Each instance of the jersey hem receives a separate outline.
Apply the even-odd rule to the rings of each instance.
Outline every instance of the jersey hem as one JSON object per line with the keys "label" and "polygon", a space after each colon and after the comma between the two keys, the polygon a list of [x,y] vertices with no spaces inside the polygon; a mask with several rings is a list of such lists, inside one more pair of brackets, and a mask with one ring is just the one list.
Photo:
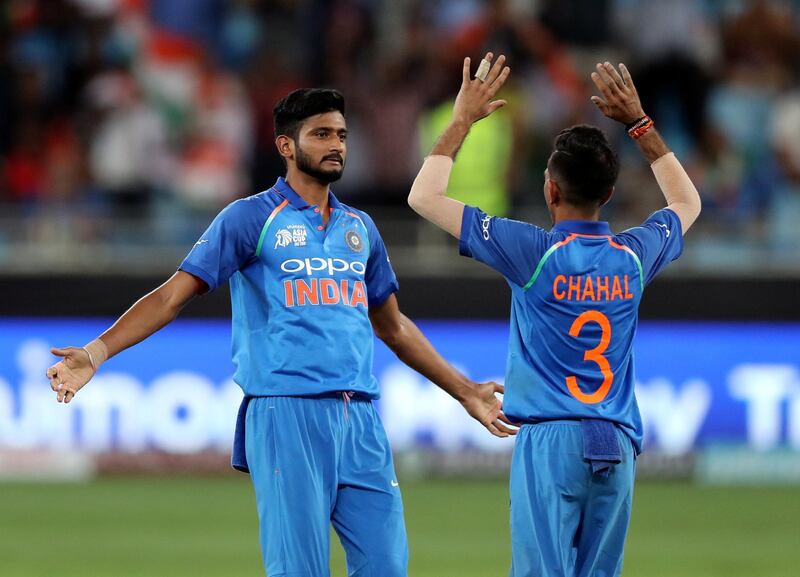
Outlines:
{"label": "jersey hem", "polygon": [[399,291],[399,286],[395,281],[387,290],[383,291],[377,295],[373,298],[368,298],[368,306],[371,308],[380,306],[386,302],[391,295]]}
{"label": "jersey hem", "polygon": [[178,269],[194,276],[205,282],[208,287],[208,291],[209,293],[215,290],[217,286],[212,276],[204,270],[194,265],[187,263],[182,263]]}
{"label": "jersey hem", "polygon": [[469,223],[477,209],[469,205],[465,205],[462,216],[459,244],[459,255],[471,258],[473,257],[472,251],[469,248],[468,241],[469,227]]}

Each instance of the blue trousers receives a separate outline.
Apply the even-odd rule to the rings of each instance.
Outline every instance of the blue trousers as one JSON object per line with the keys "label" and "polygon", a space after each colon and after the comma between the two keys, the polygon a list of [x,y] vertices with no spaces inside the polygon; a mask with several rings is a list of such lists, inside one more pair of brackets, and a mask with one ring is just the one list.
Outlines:
{"label": "blue trousers", "polygon": [[402,501],[385,432],[371,401],[357,398],[346,400],[339,394],[322,397],[255,397],[247,405],[245,443],[247,461],[255,489],[260,526],[260,540],[266,572],[269,577],[329,577],[329,528],[332,523],[345,550],[349,577],[407,577],[408,550]]}
{"label": "blue trousers", "polygon": [[592,472],[591,466],[583,457],[583,438],[580,421],[556,421],[522,426],[515,441],[510,480],[512,560],[510,577],[617,577],[622,569],[623,547],[630,519],[635,471],[635,454],[632,443],[622,431],[617,430],[622,451],[622,462],[613,466],[607,478]]}

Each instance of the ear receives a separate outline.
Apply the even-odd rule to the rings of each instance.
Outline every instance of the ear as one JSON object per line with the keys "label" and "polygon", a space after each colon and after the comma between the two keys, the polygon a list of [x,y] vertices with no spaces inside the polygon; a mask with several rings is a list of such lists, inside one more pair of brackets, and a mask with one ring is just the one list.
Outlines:
{"label": "ear", "polygon": [[275,140],[276,147],[279,153],[285,160],[294,159],[294,140],[288,136],[284,135],[279,135]]}
{"label": "ear", "polygon": [[601,198],[599,206],[601,207],[608,203],[614,193],[615,187],[611,187],[607,193],[602,197]]}
{"label": "ear", "polygon": [[562,193],[559,186],[557,182],[551,178],[548,182],[548,188],[549,204],[553,206],[558,206],[562,201]]}

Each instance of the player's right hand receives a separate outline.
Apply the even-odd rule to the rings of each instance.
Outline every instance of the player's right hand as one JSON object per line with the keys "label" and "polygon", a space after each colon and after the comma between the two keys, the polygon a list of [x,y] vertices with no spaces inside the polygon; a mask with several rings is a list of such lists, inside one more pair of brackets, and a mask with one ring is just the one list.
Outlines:
{"label": "player's right hand", "polygon": [[620,62],[619,71],[609,62],[596,64],[596,71],[590,75],[601,96],[592,96],[591,99],[604,115],[623,124],[627,125],[645,116],[640,99],[629,72],[626,66]]}
{"label": "player's right hand", "polygon": [[[470,125],[485,117],[506,104],[506,100],[492,100],[499,89],[503,86],[510,73],[510,68],[504,65],[506,60],[504,55],[500,55],[491,67],[485,79],[471,78],[471,62],[469,57],[464,59],[462,74],[462,84],[456,99],[453,110],[453,120],[466,123]],[[494,57],[492,52],[488,52],[484,59],[491,63]]]}
{"label": "player's right hand", "polygon": [[75,395],[95,374],[89,355],[83,348],[75,347],[67,347],[63,348],[52,348],[51,353],[63,359],[47,369],[46,375],[50,382],[51,389],[56,393],[58,402],[69,403]]}

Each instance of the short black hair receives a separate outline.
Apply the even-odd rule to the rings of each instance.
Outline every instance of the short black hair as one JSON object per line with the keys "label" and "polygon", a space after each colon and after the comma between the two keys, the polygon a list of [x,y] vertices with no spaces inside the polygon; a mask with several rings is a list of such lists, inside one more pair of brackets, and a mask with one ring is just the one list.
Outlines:
{"label": "short black hair", "polygon": [[577,207],[589,207],[600,203],[614,186],[619,172],[618,160],[603,132],[598,128],[587,125],[577,125],[559,132],[554,141],[554,149],[548,161],[548,170],[555,176],[567,202]]}
{"label": "short black hair", "polygon": [[287,95],[276,104],[273,110],[273,115],[275,130],[275,136],[285,135],[296,140],[299,129],[305,119],[315,115],[338,110],[343,116],[345,112],[345,101],[341,93],[334,89],[304,88],[295,90]]}

